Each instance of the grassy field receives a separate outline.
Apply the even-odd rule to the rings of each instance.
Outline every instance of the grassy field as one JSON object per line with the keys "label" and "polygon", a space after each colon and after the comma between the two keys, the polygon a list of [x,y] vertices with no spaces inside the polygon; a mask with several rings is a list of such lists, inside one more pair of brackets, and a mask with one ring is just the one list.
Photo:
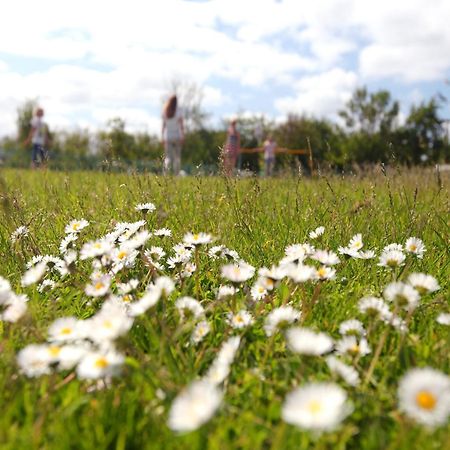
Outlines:
{"label": "grassy field", "polygon": [[[426,427],[398,405],[399,380],[412,368],[427,366],[449,374],[449,327],[435,321],[439,313],[448,313],[449,247],[449,215],[448,178],[431,171],[399,171],[392,169],[366,178],[326,176],[315,179],[281,178],[277,179],[167,178],[154,176],[95,173],[62,173],[3,170],[0,174],[0,275],[9,281],[14,292],[28,295],[27,312],[16,322],[1,322],[0,391],[0,448],[5,449],[294,449],[443,449],[450,444],[448,417],[438,426]],[[131,301],[137,301],[162,274],[175,279],[175,290],[134,318],[132,325],[114,339],[115,350],[125,358],[115,377],[82,377],[77,369],[48,364],[48,374],[28,378],[17,362],[18,352],[30,344],[46,344],[48,329],[57,318],[72,316],[84,321],[97,314],[111,292],[126,303],[119,284],[134,279],[140,281]],[[60,244],[72,219],[86,219],[90,225],[78,232],[75,250],[111,231],[120,222],[135,222],[144,218],[147,222],[140,230],[171,229],[171,238],[152,235],[139,251],[134,263],[115,271],[107,295],[95,297],[85,294],[85,287],[91,283],[92,259],[79,260],[65,277],[48,266],[44,278],[57,282],[54,288],[39,292],[38,283],[21,286],[27,262],[35,255],[60,255]],[[257,269],[279,264],[288,245],[306,242],[339,255],[340,263],[328,266],[337,271],[334,279],[297,282],[285,276],[260,300],[252,301],[250,290],[258,279],[257,273],[228,298],[217,300],[218,287],[231,284],[221,276],[221,268],[228,260],[207,256],[210,247],[221,244],[238,252],[240,258]],[[341,322],[354,318],[363,322],[370,354],[332,352],[356,372],[360,383],[351,383],[332,372],[325,360],[331,349],[316,356],[293,350],[284,327],[268,336],[266,332],[268,314],[283,304],[302,312],[300,319],[289,327],[305,327],[328,334],[338,349]],[[240,336],[239,347],[227,372],[212,392],[224,394],[220,406],[191,431],[179,432],[170,420],[174,411],[174,399],[194,380],[206,377],[224,342],[232,336]],[[345,389],[347,410],[332,431],[311,431],[283,420],[286,397],[295,389],[313,382],[330,382]],[[359,311],[358,302],[366,296],[383,297],[383,289],[393,281],[406,281],[413,271],[433,275],[441,289],[421,296],[416,308],[405,311],[399,303],[387,302],[393,315],[408,329],[402,332],[387,320],[377,322]],[[193,247],[191,260],[197,267],[190,277],[176,279],[186,263],[169,268],[166,259],[174,255],[173,245],[182,242],[187,232],[212,234],[214,242]],[[427,247],[422,259],[404,250],[405,261],[397,269],[377,265],[385,245],[406,242],[409,237],[419,237]],[[199,318],[181,318],[175,301],[184,295],[198,299],[204,310],[200,319],[209,323],[210,332],[196,344],[191,338]],[[366,248],[376,251],[373,259],[350,258],[338,253],[359,232]],[[160,245],[167,254],[158,262],[165,265],[160,271],[143,256],[143,249]],[[254,317],[252,325],[234,329],[228,315],[244,308]],[[200,398],[181,412],[193,416],[209,402]],[[157,210],[145,214],[134,207],[141,202],[152,202]],[[11,234],[24,224],[29,234],[12,241]],[[326,227],[323,235],[311,239],[308,234],[320,226]],[[308,258],[304,263],[318,269],[318,261]]]}

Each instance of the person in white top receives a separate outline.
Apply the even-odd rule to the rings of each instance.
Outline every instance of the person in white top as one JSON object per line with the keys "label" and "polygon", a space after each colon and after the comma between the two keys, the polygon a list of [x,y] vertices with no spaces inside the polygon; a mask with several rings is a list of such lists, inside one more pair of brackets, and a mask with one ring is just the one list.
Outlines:
{"label": "person in white top", "polygon": [[176,95],[172,95],[164,106],[162,118],[162,140],[165,152],[164,159],[164,174],[171,173],[178,175],[181,167],[181,149],[184,142],[184,128],[183,119],[180,108],[178,108]]}
{"label": "person in white top", "polygon": [[32,146],[32,167],[35,168],[45,164],[48,158],[47,147],[49,143],[49,133],[47,124],[43,121],[44,111],[41,107],[37,107],[35,111],[34,116],[30,122],[31,128],[28,136],[24,143],[27,145],[31,142]]}
{"label": "person in white top", "polygon": [[264,149],[265,171],[265,175],[267,176],[272,176],[275,160],[275,150],[277,146],[276,142],[274,141],[272,136],[270,135],[269,135],[263,145]]}

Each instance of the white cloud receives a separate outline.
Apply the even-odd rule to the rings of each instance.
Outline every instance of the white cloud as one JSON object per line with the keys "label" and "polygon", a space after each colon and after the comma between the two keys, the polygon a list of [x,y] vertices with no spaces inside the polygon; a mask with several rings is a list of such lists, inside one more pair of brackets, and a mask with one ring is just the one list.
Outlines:
{"label": "white cloud", "polygon": [[295,85],[295,95],[291,97],[280,98],[275,101],[275,106],[278,111],[286,114],[293,113],[326,117],[333,120],[337,120],[337,111],[343,107],[350,98],[358,83],[357,75],[351,71],[345,71],[341,69],[333,69],[321,74],[302,78]]}

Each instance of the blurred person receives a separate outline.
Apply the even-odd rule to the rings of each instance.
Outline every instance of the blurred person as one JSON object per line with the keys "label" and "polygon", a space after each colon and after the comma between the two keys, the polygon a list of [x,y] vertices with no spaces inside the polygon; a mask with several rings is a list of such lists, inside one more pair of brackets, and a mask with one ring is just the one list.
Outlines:
{"label": "blurred person", "polygon": [[237,159],[240,149],[240,134],[237,130],[237,119],[232,119],[228,128],[226,141],[222,153],[224,174],[228,176],[231,176],[235,167]]}
{"label": "blurred person", "polygon": [[48,158],[48,147],[50,140],[49,130],[47,124],[43,121],[44,111],[42,107],[36,107],[33,118],[30,122],[31,128],[28,136],[25,141],[25,145],[32,144],[32,163],[31,161],[32,168],[35,168],[46,165]]}
{"label": "blurred person", "polygon": [[164,147],[164,174],[171,173],[177,175],[180,173],[181,163],[181,152],[184,141],[184,125],[181,110],[177,104],[177,95],[172,95],[165,104],[162,116],[162,140]]}
{"label": "blurred person", "polygon": [[269,135],[263,144],[264,153],[265,169],[265,175],[270,177],[273,173],[273,170],[275,162],[275,150],[277,145],[272,136],[273,135]]}

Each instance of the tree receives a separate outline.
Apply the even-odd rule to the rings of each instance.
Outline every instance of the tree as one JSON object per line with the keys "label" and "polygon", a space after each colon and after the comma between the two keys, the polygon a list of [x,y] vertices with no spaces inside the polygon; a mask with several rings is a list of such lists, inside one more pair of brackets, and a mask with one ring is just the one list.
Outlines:
{"label": "tree", "polygon": [[347,109],[339,111],[339,115],[343,118],[347,127],[352,131],[359,131],[372,135],[376,133],[386,134],[393,130],[395,126],[399,111],[399,103],[396,101],[391,102],[391,96],[389,92],[384,90],[369,94],[366,88],[364,87],[356,90],[353,95],[351,100],[346,105]]}
{"label": "tree", "polygon": [[423,158],[432,161],[436,162],[444,155],[444,151],[448,155],[448,145],[445,141],[446,134],[443,125],[443,120],[437,115],[440,107],[438,99],[432,98],[427,102],[423,102],[417,106],[412,106],[410,113],[406,121],[406,126],[408,143],[411,153],[411,162],[415,163],[419,163]]}
{"label": "tree", "polygon": [[101,131],[98,136],[100,153],[109,160],[119,158],[128,160],[136,156],[134,136],[125,131],[125,121],[117,116],[116,118],[110,119],[107,123],[108,131]]}
{"label": "tree", "polygon": [[28,136],[31,129],[31,120],[33,116],[34,111],[38,105],[36,99],[32,99],[25,101],[25,103],[17,108],[17,118],[16,122],[17,126],[17,141],[20,146],[23,146],[23,143]]}

